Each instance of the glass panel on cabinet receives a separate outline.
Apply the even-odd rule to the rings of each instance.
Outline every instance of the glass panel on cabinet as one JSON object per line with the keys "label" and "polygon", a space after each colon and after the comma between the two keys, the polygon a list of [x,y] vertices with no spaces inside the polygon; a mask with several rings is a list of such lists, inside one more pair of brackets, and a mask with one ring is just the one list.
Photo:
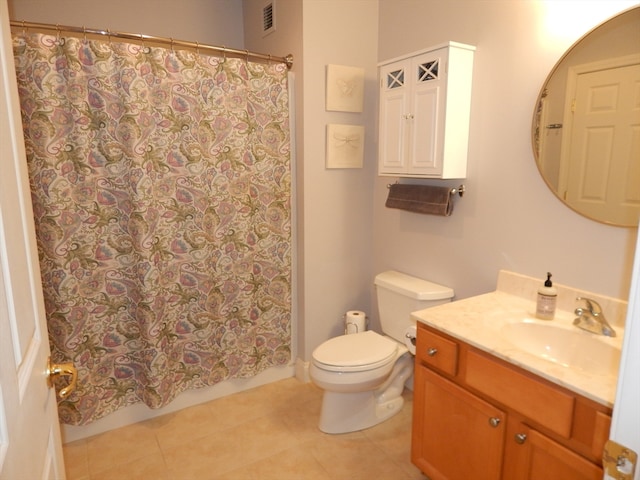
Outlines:
{"label": "glass panel on cabinet", "polygon": [[393,71],[388,73],[387,78],[387,88],[391,89],[400,87],[404,86],[404,69]]}
{"label": "glass panel on cabinet", "polygon": [[434,61],[423,63],[418,65],[418,82],[423,82],[431,80],[436,80],[438,77],[439,60],[434,60]]}

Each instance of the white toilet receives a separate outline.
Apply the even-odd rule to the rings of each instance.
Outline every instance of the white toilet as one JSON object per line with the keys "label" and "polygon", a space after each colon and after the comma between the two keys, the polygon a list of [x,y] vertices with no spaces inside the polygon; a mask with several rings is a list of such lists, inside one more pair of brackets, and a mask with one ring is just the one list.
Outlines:
{"label": "white toilet", "polygon": [[384,421],[400,411],[404,402],[401,395],[406,381],[413,372],[414,359],[407,347],[411,345],[410,339],[406,338],[407,333],[415,334],[415,324],[410,318],[411,312],[450,302],[454,294],[452,289],[395,271],[387,271],[376,275],[375,282],[380,320],[384,335],[369,331],[336,337],[328,340],[314,350],[310,370],[310,379],[324,391],[319,427],[322,432],[333,434],[345,433],[366,429]]}

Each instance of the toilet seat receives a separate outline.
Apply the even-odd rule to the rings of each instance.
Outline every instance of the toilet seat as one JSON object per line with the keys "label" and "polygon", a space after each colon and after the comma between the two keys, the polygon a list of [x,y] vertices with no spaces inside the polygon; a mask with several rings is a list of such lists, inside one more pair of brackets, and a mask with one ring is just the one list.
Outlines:
{"label": "toilet seat", "polygon": [[313,362],[317,367],[327,371],[344,372],[357,372],[375,369],[393,362],[396,358],[399,344],[393,340],[372,331],[366,331],[361,333],[339,336],[328,340],[315,349],[312,355]]}

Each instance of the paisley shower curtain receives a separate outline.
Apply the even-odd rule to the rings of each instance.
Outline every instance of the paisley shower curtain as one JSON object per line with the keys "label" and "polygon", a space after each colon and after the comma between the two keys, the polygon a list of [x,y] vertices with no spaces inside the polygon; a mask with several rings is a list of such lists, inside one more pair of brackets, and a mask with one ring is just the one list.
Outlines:
{"label": "paisley shower curtain", "polygon": [[153,408],[163,407],[184,390],[211,385],[226,379],[252,376],[269,367],[290,362],[291,291],[290,146],[287,70],[284,64],[265,64],[113,41],[107,42],[30,33],[14,36],[14,49],[52,357],[55,362],[73,361],[79,372],[77,390],[58,405],[62,422],[82,426],[123,407],[141,402]]}

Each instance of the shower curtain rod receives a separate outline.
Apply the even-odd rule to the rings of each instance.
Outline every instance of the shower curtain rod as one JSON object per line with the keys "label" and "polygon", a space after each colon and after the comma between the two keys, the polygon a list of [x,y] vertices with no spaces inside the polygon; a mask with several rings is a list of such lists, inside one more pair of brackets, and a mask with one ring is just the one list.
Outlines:
{"label": "shower curtain rod", "polygon": [[147,41],[158,44],[168,44],[172,47],[184,47],[196,50],[198,52],[202,50],[237,56],[285,63],[288,69],[291,69],[293,65],[293,56],[290,54],[283,57],[249,51],[230,48],[223,46],[208,45],[190,41],[178,40],[168,37],[160,37],[142,34],[122,32],[116,32],[91,28],[66,26],[64,25],[17,21],[10,21],[11,27],[20,28],[24,30],[30,29],[55,31],[59,33],[75,33],[85,35],[96,35],[107,36],[109,39],[114,38],[120,38],[132,40],[137,40],[143,42]]}

